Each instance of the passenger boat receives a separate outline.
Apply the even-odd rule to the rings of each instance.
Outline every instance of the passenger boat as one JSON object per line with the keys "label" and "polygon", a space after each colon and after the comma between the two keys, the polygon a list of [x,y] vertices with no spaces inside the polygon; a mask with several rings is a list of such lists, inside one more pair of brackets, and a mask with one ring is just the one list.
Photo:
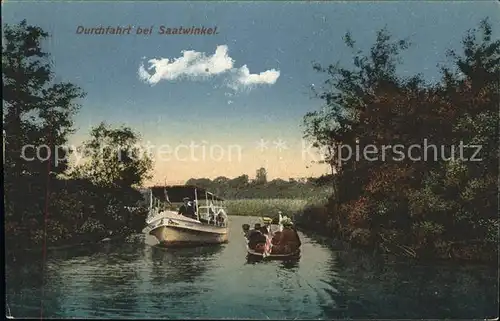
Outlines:
{"label": "passenger boat", "polygon": [[[190,246],[195,246],[226,243],[228,240],[228,230],[229,226],[227,213],[223,205],[223,199],[201,188],[195,186],[179,185],[174,186],[155,186],[150,189],[150,200],[149,213],[143,233],[151,235],[155,237],[159,245],[167,247]],[[194,217],[190,217],[180,214],[175,208],[175,204],[180,205],[187,198],[193,202],[194,212]],[[205,200],[204,205],[200,206],[198,201],[202,196]]]}

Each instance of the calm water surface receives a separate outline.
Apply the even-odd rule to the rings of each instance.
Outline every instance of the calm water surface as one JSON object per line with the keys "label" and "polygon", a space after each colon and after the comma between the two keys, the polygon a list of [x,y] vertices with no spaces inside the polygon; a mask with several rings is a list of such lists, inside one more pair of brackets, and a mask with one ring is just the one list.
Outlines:
{"label": "calm water surface", "polygon": [[156,248],[141,242],[120,245],[112,244],[74,250],[49,252],[43,277],[38,253],[32,253],[32,258],[6,266],[7,301],[13,317],[40,317],[43,307],[43,317],[122,318],[204,318],[306,319],[319,318],[484,318],[497,316],[498,269],[486,266],[457,264],[416,265],[412,263],[391,263],[366,253],[350,251],[335,251],[323,243],[303,235],[302,258],[297,262],[247,262],[241,224],[257,220],[244,217],[231,217],[232,227],[229,243],[221,246],[177,250]]}

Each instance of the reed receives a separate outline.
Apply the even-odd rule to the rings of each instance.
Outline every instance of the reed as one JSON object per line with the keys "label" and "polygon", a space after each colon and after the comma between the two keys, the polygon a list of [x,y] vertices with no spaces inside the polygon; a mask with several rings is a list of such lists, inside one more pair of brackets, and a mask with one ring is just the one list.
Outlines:
{"label": "reed", "polygon": [[250,216],[261,216],[273,217],[277,215],[280,210],[284,214],[291,217],[303,211],[308,206],[320,204],[326,202],[326,200],[320,197],[313,199],[246,199],[228,200],[224,202],[229,215]]}
{"label": "reed", "polygon": [[[226,208],[228,215],[242,216],[277,217],[279,211],[288,216],[291,217],[304,212],[306,208],[326,204],[327,199],[330,195],[329,190],[312,197],[304,199],[290,198],[274,198],[232,199],[224,200],[224,207]],[[174,203],[170,206],[166,206],[164,203],[165,208],[176,211],[183,203]],[[206,204],[204,200],[199,200],[199,206],[205,206]]]}

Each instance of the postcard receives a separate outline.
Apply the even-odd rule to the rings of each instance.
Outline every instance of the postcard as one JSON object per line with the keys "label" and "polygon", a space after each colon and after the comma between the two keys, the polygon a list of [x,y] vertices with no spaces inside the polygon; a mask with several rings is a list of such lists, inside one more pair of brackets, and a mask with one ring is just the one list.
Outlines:
{"label": "postcard", "polygon": [[224,2],[208,1],[22,1],[2,0],[2,69],[5,263],[6,275],[6,312],[8,318],[205,319],[490,319],[498,318],[498,218],[500,25],[498,1],[426,2],[254,1]]}

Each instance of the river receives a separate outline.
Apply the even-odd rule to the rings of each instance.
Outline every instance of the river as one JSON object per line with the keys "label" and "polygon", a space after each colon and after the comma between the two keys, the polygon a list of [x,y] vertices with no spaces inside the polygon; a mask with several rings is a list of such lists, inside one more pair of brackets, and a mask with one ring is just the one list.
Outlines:
{"label": "river", "polygon": [[498,268],[453,262],[424,265],[406,261],[397,263],[388,261],[365,252],[335,250],[324,241],[302,234],[302,256],[298,262],[247,262],[241,227],[243,223],[257,221],[247,217],[231,217],[230,243],[221,246],[185,249],[163,249],[150,246],[142,242],[119,244],[105,244],[88,248],[49,252],[42,279],[40,254],[35,253],[24,263],[10,263],[6,267],[7,302],[13,317],[39,317],[68,318],[72,317],[91,318],[224,318],[278,319],[357,318],[490,318],[497,316],[498,296]]}

